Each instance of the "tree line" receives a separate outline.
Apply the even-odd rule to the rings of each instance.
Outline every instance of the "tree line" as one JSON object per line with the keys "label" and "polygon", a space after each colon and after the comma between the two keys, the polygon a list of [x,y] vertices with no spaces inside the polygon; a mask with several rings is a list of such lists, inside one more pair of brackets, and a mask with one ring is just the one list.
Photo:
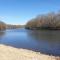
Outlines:
{"label": "tree line", "polygon": [[8,24],[7,26],[6,24],[6,29],[14,29],[21,28],[21,25],[16,25]]}
{"label": "tree line", "polygon": [[21,28],[23,26],[19,25],[15,25],[7,24],[1,21],[0,22],[0,30],[12,29]]}
{"label": "tree line", "polygon": [[34,18],[27,22],[26,26],[25,27],[25,28],[30,29],[60,29],[60,12],[55,13],[53,12],[50,13],[41,15],[39,15],[35,18]]}
{"label": "tree line", "polygon": [[0,30],[5,30],[6,28],[6,24],[4,22],[0,21]]}

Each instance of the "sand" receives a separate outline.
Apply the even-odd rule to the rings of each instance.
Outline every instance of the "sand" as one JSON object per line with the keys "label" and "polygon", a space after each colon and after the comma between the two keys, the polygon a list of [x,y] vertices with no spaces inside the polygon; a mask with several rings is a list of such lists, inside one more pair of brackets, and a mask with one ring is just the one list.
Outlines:
{"label": "sand", "polygon": [[60,55],[59,57],[57,56],[51,56],[43,54],[42,54],[39,52],[35,52],[30,50],[24,49],[21,48],[21,49],[16,48],[9,46],[4,45],[0,45],[0,60],[60,60]]}

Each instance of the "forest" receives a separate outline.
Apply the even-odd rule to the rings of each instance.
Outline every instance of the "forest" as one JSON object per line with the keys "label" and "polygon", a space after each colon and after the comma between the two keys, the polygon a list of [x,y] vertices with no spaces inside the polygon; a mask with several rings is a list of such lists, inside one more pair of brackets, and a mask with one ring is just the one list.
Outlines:
{"label": "forest", "polygon": [[35,29],[40,30],[38,29],[43,29],[56,30],[60,30],[60,12],[55,13],[53,12],[49,13],[36,16],[38,17],[33,18],[26,23],[26,25],[17,25],[7,24],[1,21],[0,22],[0,30],[10,29],[14,29],[24,27],[27,29]]}
{"label": "forest", "polygon": [[50,13],[39,15],[35,18],[34,18],[27,22],[27,23],[25,27],[27,29],[44,29],[55,30],[59,30],[60,28],[60,12],[54,13],[56,12],[52,12]]}
{"label": "forest", "polygon": [[0,30],[5,30],[6,28],[6,24],[4,22],[0,21]]}
{"label": "forest", "polygon": [[0,30],[12,29],[21,28],[22,26],[21,25],[17,25],[7,24],[1,21],[0,22]]}

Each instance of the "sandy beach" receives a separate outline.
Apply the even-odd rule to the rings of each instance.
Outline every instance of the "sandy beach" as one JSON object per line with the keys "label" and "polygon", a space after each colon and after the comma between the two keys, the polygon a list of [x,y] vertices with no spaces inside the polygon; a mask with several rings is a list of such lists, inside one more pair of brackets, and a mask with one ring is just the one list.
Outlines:
{"label": "sandy beach", "polygon": [[56,56],[55,58],[55,56],[51,56],[39,53],[40,52],[36,52],[24,49],[18,49],[13,47],[2,45],[0,45],[0,60],[60,60],[60,57]]}

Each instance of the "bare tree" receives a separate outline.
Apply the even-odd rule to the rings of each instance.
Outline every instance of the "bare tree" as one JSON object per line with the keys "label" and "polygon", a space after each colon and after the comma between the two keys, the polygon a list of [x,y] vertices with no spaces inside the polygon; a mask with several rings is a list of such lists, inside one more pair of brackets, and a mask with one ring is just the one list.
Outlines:
{"label": "bare tree", "polygon": [[41,28],[45,28],[49,29],[47,28],[52,29],[60,29],[60,13],[56,13],[52,12],[50,13],[49,13],[45,15],[39,15],[34,19],[33,19],[26,24],[26,28],[27,27],[31,29],[35,29],[34,28],[36,29]]}

